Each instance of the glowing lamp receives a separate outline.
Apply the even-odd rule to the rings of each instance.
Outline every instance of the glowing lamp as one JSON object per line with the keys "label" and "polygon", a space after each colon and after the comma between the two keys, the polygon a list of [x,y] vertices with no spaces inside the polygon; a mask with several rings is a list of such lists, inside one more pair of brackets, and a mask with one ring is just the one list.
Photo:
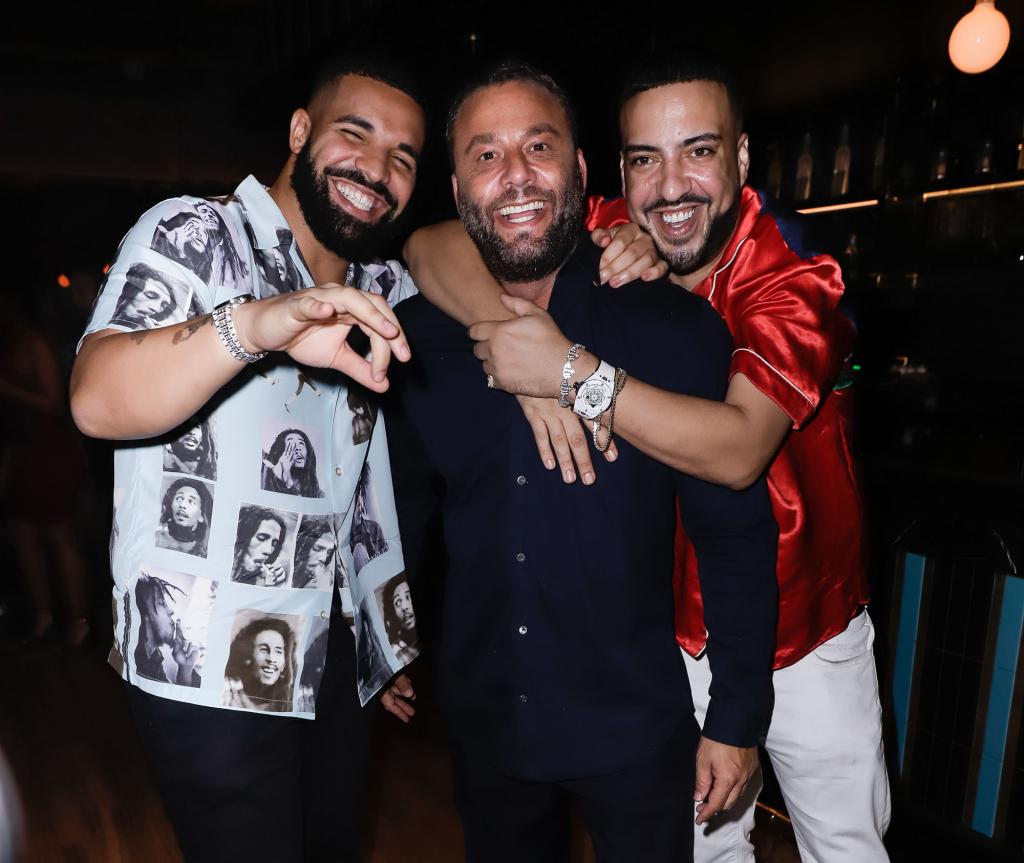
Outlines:
{"label": "glowing lamp", "polygon": [[65,289],[70,286],[70,279],[66,274],[62,273],[57,277],[57,282],[60,287]]}
{"label": "glowing lamp", "polygon": [[954,28],[949,39],[948,50],[952,63],[961,71],[971,74],[981,73],[991,68],[1002,58],[1009,44],[1010,34],[1009,24],[1004,14],[996,9],[994,0],[976,0],[973,10],[960,19]]}

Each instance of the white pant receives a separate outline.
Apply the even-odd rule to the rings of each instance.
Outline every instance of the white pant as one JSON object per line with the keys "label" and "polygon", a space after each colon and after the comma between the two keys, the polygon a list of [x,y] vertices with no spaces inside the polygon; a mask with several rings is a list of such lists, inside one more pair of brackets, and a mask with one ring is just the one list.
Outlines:
{"label": "white pant", "polygon": [[[774,672],[775,705],[765,744],[790,815],[803,863],[875,863],[889,859],[881,841],[890,817],[889,787],[881,741],[881,710],[873,651],[874,629],[866,610],[852,621],[848,628],[793,665]],[[754,825],[755,803],[763,782],[759,771],[734,807],[705,826],[695,828],[695,863],[754,863],[753,847],[748,840]],[[696,660],[684,653],[698,721],[702,726],[706,715],[711,674],[706,656]]]}

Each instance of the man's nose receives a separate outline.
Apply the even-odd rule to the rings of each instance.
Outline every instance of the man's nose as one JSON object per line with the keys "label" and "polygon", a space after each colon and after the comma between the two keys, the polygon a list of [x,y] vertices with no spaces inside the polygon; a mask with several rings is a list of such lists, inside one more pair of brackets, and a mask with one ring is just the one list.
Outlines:
{"label": "man's nose", "polygon": [[507,186],[524,186],[531,182],[534,178],[533,168],[522,152],[516,150],[509,153],[505,159],[504,174],[503,178]]}
{"label": "man's nose", "polygon": [[372,182],[387,182],[388,176],[388,161],[385,154],[374,149],[369,149],[362,152],[355,162],[356,167]]}
{"label": "man's nose", "polygon": [[675,161],[669,161],[664,166],[659,185],[659,193],[662,198],[668,201],[674,201],[692,190],[692,180],[683,166]]}

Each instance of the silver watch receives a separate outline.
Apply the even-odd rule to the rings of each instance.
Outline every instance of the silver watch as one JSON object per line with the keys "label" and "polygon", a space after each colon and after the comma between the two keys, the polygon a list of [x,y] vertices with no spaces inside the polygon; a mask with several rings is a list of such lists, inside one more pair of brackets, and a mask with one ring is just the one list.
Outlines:
{"label": "silver watch", "polygon": [[250,293],[234,297],[216,307],[212,314],[212,322],[222,342],[233,358],[241,362],[248,363],[256,362],[266,356],[266,352],[251,353],[245,349],[238,338],[232,316],[232,308],[253,301],[254,297]]}
{"label": "silver watch", "polygon": [[576,414],[588,420],[596,419],[611,406],[614,391],[615,379],[615,368],[605,361],[601,361],[596,371],[583,381],[576,384],[576,396],[573,409]]}

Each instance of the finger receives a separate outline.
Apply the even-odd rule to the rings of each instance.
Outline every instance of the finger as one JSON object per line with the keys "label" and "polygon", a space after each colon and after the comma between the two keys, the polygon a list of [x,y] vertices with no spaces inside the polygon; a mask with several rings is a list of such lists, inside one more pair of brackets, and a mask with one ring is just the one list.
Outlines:
{"label": "finger", "polygon": [[587,440],[579,421],[574,414],[565,416],[565,431],[571,453],[582,481],[586,485],[593,484],[596,478],[596,472],[593,465]]}
{"label": "finger", "polygon": [[667,262],[659,259],[659,261],[644,271],[639,278],[644,281],[652,281],[666,276],[669,271],[669,266]]}
{"label": "finger", "polygon": [[612,234],[608,229],[602,228],[597,228],[591,232],[592,242],[599,247],[604,248],[612,241]]}
{"label": "finger", "polygon": [[500,300],[507,309],[520,317],[540,313],[541,309],[535,304],[523,298],[509,295],[504,293],[500,295]]}
{"label": "finger", "polygon": [[383,381],[378,381],[374,378],[370,362],[350,348],[347,344],[343,344],[331,361],[330,367],[346,375],[354,381],[375,392],[382,393],[388,389],[389,383],[386,377]]}
{"label": "finger", "polygon": [[392,688],[397,690],[404,698],[415,699],[415,692],[410,678],[406,674],[401,674],[395,678]]}
{"label": "finger", "polygon": [[491,321],[485,321],[473,324],[468,331],[469,337],[475,341],[488,340],[492,337],[494,330],[499,322]]}
{"label": "finger", "polygon": [[338,288],[327,292],[310,288],[321,301],[331,304],[337,315],[350,315],[358,322],[377,332],[385,338],[392,339],[401,336],[401,329],[393,312],[382,298],[353,288]]}
{"label": "finger", "polygon": [[606,461],[609,462],[614,462],[618,457],[618,451],[614,440],[609,443],[608,447],[603,454]]}
{"label": "finger", "polygon": [[570,484],[576,481],[576,473],[571,450],[563,428],[560,423],[547,424],[547,430],[564,482]]}
{"label": "finger", "polygon": [[489,362],[491,356],[490,345],[490,341],[479,341],[474,344],[473,349],[474,356],[482,362]]}
{"label": "finger", "polygon": [[380,382],[386,378],[387,371],[391,358],[391,349],[390,342],[372,331],[359,327],[368,335],[370,344],[370,356],[371,374],[374,380]]}
{"label": "finger", "polygon": [[705,801],[712,786],[712,774],[710,766],[706,761],[697,760],[694,793],[694,801]]}
{"label": "finger", "polygon": [[745,783],[736,782],[732,786],[722,808],[724,812],[732,809],[742,795],[745,789]]}
{"label": "finger", "polygon": [[334,305],[310,294],[299,295],[292,308],[293,317],[300,322],[322,321],[335,315],[337,311]]}
{"label": "finger", "polygon": [[[622,269],[615,275],[611,278],[609,284],[613,287],[619,287],[640,278],[641,274],[652,266],[654,262],[654,256],[649,253],[645,253],[634,260]],[[625,263],[626,255],[622,255],[619,260],[620,263]]]}
{"label": "finger", "polygon": [[[619,230],[612,241],[604,248],[599,264],[601,283],[607,282],[615,272],[622,269],[621,263],[616,266],[617,261],[627,250],[631,242],[636,238],[638,229],[631,230]],[[625,263],[631,263],[635,256],[631,255]]]}
{"label": "finger", "polygon": [[401,721],[407,725],[410,721],[410,717],[405,711],[400,708],[401,701],[389,692],[385,692],[381,697],[381,704],[384,709],[395,716]]}
{"label": "finger", "polygon": [[555,468],[556,464],[556,460],[550,444],[550,439],[546,423],[541,418],[527,418],[533,433],[539,454],[546,469],[551,470]]}
{"label": "finger", "polygon": [[722,787],[723,783],[716,782],[698,816],[697,823],[704,823],[712,818],[722,810],[724,802],[726,798],[728,789]]}

